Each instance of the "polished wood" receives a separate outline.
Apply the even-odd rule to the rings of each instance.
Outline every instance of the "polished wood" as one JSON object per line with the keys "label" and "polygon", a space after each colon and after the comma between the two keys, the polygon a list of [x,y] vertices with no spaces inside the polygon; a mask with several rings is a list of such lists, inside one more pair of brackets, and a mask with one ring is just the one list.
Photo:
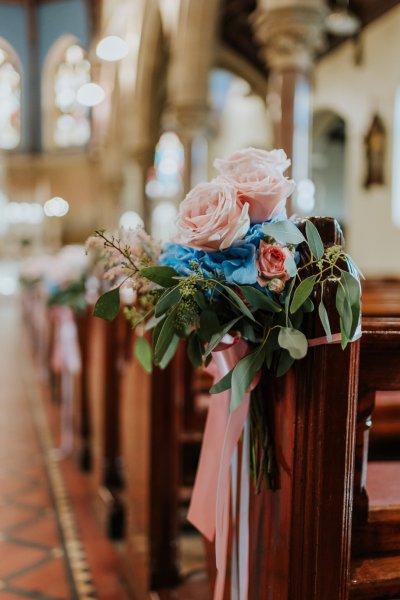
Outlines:
{"label": "polished wood", "polygon": [[[270,394],[266,396],[266,402],[273,403],[275,415],[276,453],[281,488],[276,491],[263,490],[262,495],[254,499],[255,508],[252,512],[251,598],[259,600],[269,599],[280,600],[336,600],[348,598],[350,578],[350,551],[352,512],[359,342],[354,342],[343,352],[339,345],[324,345],[310,349],[308,355],[284,378],[270,382]],[[328,219],[313,219],[326,244],[340,243],[342,234],[336,223]],[[336,284],[332,281],[326,287],[324,298],[335,331],[338,327],[334,304]],[[317,319],[310,319],[306,329],[309,337],[318,337],[323,334]]]}
{"label": "polished wood", "polygon": [[88,364],[89,358],[89,350],[90,328],[92,318],[90,309],[82,313],[77,314],[75,318],[77,326],[82,368],[79,380],[79,393],[78,416],[76,425],[77,433],[77,440],[78,462],[82,471],[89,472],[91,469],[92,462],[91,449],[91,425],[90,414]]}

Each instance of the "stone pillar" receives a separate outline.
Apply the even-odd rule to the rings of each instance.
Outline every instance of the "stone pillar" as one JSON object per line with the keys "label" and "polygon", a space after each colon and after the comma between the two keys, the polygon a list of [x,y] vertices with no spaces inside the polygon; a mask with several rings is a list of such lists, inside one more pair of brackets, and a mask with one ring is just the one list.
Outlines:
{"label": "stone pillar", "polygon": [[208,0],[204,2],[197,0],[181,0],[177,17],[176,31],[171,42],[171,57],[168,78],[168,101],[175,123],[176,131],[183,144],[185,153],[184,192],[187,193],[198,181],[207,179],[207,146],[205,132],[208,98],[209,73],[214,57],[214,51],[221,0]]}
{"label": "stone pillar", "polygon": [[149,197],[147,198],[145,190],[148,172],[154,161],[154,144],[149,144],[148,146],[131,150],[126,156],[124,168],[124,183],[121,206],[122,211],[132,210],[138,213],[144,221],[146,230],[150,232],[151,218],[151,209]]}
{"label": "stone pillar", "polygon": [[[322,47],[323,39],[324,17],[326,10],[325,0],[259,0],[258,8],[254,16],[254,27],[257,39],[261,43],[264,57],[269,70],[269,88],[267,100],[274,127],[274,146],[285,150],[292,161],[291,176],[298,182],[309,177],[310,171],[312,107],[312,72],[315,61],[316,51]],[[294,211],[289,201],[288,214]]]}
{"label": "stone pillar", "polygon": [[197,183],[208,180],[208,144],[206,136],[206,118],[207,110],[206,106],[202,107],[196,106],[191,107],[187,106],[177,106],[174,110],[174,115],[176,119],[175,129],[184,149],[183,192],[185,196]]}

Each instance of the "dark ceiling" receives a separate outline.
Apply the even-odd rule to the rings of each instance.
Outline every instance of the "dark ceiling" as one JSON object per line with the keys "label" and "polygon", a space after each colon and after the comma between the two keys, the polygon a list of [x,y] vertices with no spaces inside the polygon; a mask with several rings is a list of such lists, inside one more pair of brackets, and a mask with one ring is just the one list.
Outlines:
{"label": "dark ceiling", "polygon": [[[230,48],[244,57],[259,70],[266,74],[266,68],[263,60],[261,56],[260,48],[255,39],[250,22],[250,15],[255,11],[257,3],[256,0],[223,0],[222,5],[222,11],[220,23],[220,34],[223,42]],[[349,5],[350,9],[360,18],[363,27],[364,27],[400,3],[400,0],[350,0]],[[343,40],[330,35],[327,38],[327,47],[324,51],[323,54],[338,46]],[[333,0],[329,0],[329,4],[332,8],[338,4],[344,4]]]}

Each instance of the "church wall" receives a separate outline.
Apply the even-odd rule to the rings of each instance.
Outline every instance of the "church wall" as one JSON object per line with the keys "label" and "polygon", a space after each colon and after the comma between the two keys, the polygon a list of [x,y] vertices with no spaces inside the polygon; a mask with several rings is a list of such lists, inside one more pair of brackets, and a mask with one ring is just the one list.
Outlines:
{"label": "church wall", "polygon": [[[347,218],[347,243],[349,251],[367,275],[400,275],[400,230],[392,222],[392,196],[391,192],[395,96],[400,83],[400,72],[397,58],[400,52],[400,8],[396,8],[366,28],[362,35],[362,62],[358,67],[355,63],[355,45],[351,42],[347,42],[320,61],[316,69],[314,110],[330,109],[338,113],[345,121],[347,134],[345,155],[346,171],[344,188]],[[367,168],[364,139],[376,111],[383,120],[387,133],[385,159],[385,185],[374,185],[366,190],[364,183]]]}

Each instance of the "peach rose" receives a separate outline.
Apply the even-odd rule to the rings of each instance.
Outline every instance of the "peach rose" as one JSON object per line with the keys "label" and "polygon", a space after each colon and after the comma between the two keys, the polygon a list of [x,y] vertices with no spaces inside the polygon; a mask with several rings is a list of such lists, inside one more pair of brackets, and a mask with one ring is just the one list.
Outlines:
{"label": "peach rose", "polygon": [[248,203],[243,203],[239,200],[235,189],[224,181],[214,180],[208,183],[199,184],[188,194],[181,204],[176,223],[177,229],[177,236],[175,241],[180,244],[207,251],[223,250],[229,247],[235,242],[243,238],[249,229]]}
{"label": "peach rose", "polygon": [[249,203],[249,214],[251,223],[260,223],[274,218],[284,210],[287,197],[293,193],[295,186],[295,182],[282,175],[290,165],[290,161],[283,150],[266,151],[250,147],[236,152],[226,159],[216,159],[214,165],[224,180],[235,187],[241,200]]}
{"label": "peach rose", "polygon": [[289,278],[285,265],[286,258],[293,256],[289,249],[279,244],[269,244],[261,240],[256,261],[256,265],[258,272],[257,282],[263,287],[267,287],[272,280],[278,279],[283,282],[286,282]]}

